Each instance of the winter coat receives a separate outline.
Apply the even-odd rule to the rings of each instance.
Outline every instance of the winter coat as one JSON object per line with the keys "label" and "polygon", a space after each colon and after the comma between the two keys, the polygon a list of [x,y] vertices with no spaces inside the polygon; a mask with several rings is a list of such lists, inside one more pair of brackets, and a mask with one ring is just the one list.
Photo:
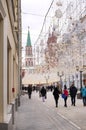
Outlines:
{"label": "winter coat", "polygon": [[30,86],[29,85],[27,91],[28,89],[28,94],[31,95],[32,93],[32,87]]}
{"label": "winter coat", "polygon": [[83,87],[81,90],[82,97],[86,97],[86,87]]}
{"label": "winter coat", "polygon": [[58,99],[59,97],[60,92],[57,87],[55,88],[54,89],[53,94],[55,99]]}
{"label": "winter coat", "polygon": [[64,89],[63,94],[64,92],[65,96],[68,96],[68,90],[66,89]]}
{"label": "winter coat", "polygon": [[42,97],[45,96],[46,96],[46,90],[43,86],[42,89],[40,91]]}
{"label": "winter coat", "polygon": [[75,86],[71,86],[73,87],[70,87],[70,96],[73,96],[71,97],[76,96],[77,92],[77,88]]}

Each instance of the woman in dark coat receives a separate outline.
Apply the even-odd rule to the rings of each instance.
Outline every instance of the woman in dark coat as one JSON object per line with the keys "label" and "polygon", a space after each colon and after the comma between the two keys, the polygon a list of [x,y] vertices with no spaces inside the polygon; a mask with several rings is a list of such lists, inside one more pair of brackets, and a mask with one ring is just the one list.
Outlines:
{"label": "woman in dark coat", "polygon": [[46,89],[43,87],[45,86],[43,86],[40,91],[42,98],[43,103],[44,102],[46,97]]}
{"label": "woman in dark coat", "polygon": [[60,92],[58,88],[59,87],[55,87],[53,93],[53,94],[55,101],[56,107],[58,107],[58,101]]}

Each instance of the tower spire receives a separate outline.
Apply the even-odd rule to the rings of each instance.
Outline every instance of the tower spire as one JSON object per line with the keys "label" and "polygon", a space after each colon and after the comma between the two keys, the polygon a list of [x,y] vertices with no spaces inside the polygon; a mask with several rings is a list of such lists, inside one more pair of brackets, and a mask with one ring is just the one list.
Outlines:
{"label": "tower spire", "polygon": [[27,46],[31,46],[31,42],[30,35],[29,28],[28,26],[28,30],[27,41]]}

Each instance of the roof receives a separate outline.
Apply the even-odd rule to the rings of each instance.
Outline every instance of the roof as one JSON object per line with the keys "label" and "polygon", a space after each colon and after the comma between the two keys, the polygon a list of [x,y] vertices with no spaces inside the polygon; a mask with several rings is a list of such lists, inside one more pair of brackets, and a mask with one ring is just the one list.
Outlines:
{"label": "roof", "polygon": [[31,46],[31,42],[29,29],[28,30],[27,42],[27,46]]}

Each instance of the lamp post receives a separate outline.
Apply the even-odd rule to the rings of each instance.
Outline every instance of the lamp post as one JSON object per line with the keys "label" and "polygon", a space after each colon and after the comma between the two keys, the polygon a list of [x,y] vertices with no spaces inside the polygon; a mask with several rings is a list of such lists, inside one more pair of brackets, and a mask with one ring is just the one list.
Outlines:
{"label": "lamp post", "polygon": [[65,77],[64,83],[66,84],[66,74]]}
{"label": "lamp post", "polygon": [[80,70],[79,71],[79,66],[76,66],[76,70],[80,72],[80,90],[82,87],[82,71],[83,73],[82,69]]}
{"label": "lamp post", "polygon": [[75,78],[76,76],[76,80],[77,88],[79,88],[78,83],[78,73],[76,73]]}
{"label": "lamp post", "polygon": [[57,76],[61,77],[60,78],[60,84],[62,89],[62,76],[64,75],[63,70],[60,74],[60,72],[57,72]]}
{"label": "lamp post", "polygon": [[80,88],[82,88],[82,72],[84,71],[80,70],[79,73],[80,71]]}
{"label": "lamp post", "polygon": [[49,75],[46,75],[44,76],[46,80],[46,84],[48,84]]}

